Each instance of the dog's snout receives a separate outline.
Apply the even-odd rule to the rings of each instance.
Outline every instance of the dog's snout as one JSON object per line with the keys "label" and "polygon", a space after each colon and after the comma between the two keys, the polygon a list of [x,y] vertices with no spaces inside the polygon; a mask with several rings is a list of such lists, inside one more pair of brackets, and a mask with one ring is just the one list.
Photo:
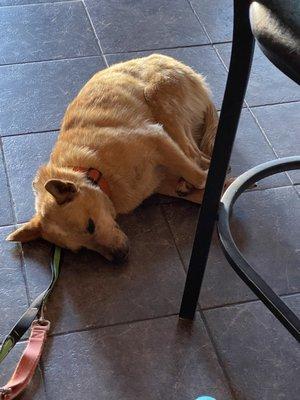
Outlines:
{"label": "dog's snout", "polygon": [[120,264],[125,262],[128,258],[129,251],[129,247],[127,246],[125,247],[120,249],[116,249],[112,251],[111,256],[112,254],[112,262],[116,264]]}

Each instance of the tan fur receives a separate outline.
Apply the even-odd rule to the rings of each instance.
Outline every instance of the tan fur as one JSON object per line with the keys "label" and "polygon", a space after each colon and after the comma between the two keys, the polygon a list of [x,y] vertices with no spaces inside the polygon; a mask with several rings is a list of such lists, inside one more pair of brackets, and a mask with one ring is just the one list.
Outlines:
{"label": "tan fur", "polygon": [[[184,190],[188,193],[192,187],[200,189],[204,187],[217,125],[217,114],[204,79],[190,68],[169,57],[160,55],[151,56],[117,64],[94,75],[68,107],[63,120],[60,133],[48,163],[40,168],[34,181],[34,188],[36,196],[36,213],[33,233],[26,235],[30,229],[30,222],[11,235],[8,239],[25,241],[40,236],[59,245],[75,250],[84,247],[98,251],[111,260],[116,254],[125,257],[128,251],[128,240],[115,221],[116,214],[132,212],[145,198],[158,191],[165,194],[176,195],[176,187],[170,188],[169,181],[175,182],[178,193]],[[111,187],[111,198],[88,182],[83,172],[74,172],[73,167],[94,168],[102,172]],[[90,217],[95,222],[96,230],[92,236],[85,230]],[[198,190],[189,197],[193,201],[201,201],[202,190]],[[176,183],[181,176],[181,183]]]}

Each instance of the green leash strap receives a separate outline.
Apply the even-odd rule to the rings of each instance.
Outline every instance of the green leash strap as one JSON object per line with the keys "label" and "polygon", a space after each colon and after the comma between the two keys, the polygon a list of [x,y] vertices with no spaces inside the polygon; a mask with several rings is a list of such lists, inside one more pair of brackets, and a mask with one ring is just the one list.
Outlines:
{"label": "green leash strap", "polygon": [[12,349],[25,333],[31,326],[34,320],[38,319],[38,316],[43,318],[43,310],[46,302],[54,287],[59,275],[60,271],[60,264],[62,252],[61,248],[54,246],[52,250],[51,261],[51,266],[52,278],[48,288],[44,291],[32,302],[28,308],[15,325],[10,332],[6,337],[3,342],[0,349],[0,363],[3,361]]}

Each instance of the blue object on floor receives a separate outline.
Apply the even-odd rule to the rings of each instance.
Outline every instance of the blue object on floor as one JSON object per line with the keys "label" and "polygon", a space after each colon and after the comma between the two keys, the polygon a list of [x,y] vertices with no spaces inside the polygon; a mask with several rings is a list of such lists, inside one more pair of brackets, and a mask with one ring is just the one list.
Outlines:
{"label": "blue object on floor", "polygon": [[216,400],[214,398],[207,396],[201,396],[196,399],[197,400]]}

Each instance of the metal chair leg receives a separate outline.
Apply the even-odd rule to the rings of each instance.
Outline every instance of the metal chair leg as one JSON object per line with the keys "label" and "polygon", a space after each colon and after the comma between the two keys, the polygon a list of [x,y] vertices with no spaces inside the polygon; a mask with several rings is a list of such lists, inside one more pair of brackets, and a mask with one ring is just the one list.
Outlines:
{"label": "metal chair leg", "polygon": [[249,18],[249,3],[246,1],[234,0],[234,22],[232,51],[229,71],[213,152],[202,204],[196,230],[192,252],[180,311],[180,318],[193,319],[196,309],[206,265],[215,224],[217,217],[220,200],[237,128],[249,77],[252,62],[254,46],[254,39],[251,30]]}

